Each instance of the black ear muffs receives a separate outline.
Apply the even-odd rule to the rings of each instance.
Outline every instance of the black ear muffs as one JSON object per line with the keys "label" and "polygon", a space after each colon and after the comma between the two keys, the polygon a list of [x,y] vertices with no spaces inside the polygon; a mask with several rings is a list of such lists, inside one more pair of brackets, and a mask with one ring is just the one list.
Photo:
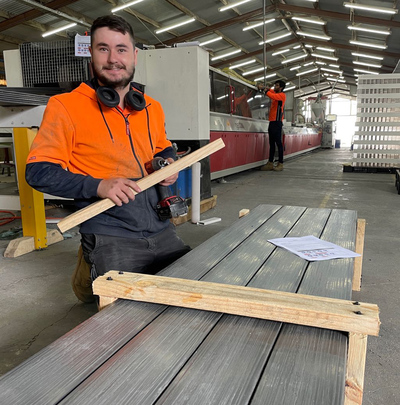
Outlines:
{"label": "black ear muffs", "polygon": [[106,106],[110,108],[116,107],[119,104],[120,100],[119,94],[113,89],[108,87],[102,86],[98,86],[96,89],[96,94],[99,101]]}
{"label": "black ear muffs", "polygon": [[[98,86],[96,89],[96,94],[100,102],[109,108],[113,108],[119,105],[120,99],[119,95],[114,89],[104,86]],[[143,94],[135,90],[130,90],[125,96],[124,100],[127,105],[136,111],[140,111],[144,109],[146,105],[146,102]]]}
{"label": "black ear muffs", "polygon": [[127,104],[133,109],[137,111],[141,111],[145,108],[146,104],[146,101],[142,93],[139,92],[135,90],[130,90],[125,96],[125,103]]}

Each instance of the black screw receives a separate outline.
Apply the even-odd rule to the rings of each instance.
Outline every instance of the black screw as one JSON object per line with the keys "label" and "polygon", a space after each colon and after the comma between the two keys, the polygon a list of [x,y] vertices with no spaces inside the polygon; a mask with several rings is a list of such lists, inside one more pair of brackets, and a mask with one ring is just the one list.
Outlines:
{"label": "black screw", "polygon": [[353,305],[359,305],[361,304],[357,301],[353,302]]}
{"label": "black screw", "polygon": [[362,312],[360,311],[355,311],[354,313],[358,315],[362,315]]}
{"label": "black screw", "polygon": [[108,281],[113,280],[111,276],[107,277],[107,279]]}
{"label": "black screw", "polygon": [[123,271],[119,271],[118,275],[119,274],[121,275],[125,273]]}

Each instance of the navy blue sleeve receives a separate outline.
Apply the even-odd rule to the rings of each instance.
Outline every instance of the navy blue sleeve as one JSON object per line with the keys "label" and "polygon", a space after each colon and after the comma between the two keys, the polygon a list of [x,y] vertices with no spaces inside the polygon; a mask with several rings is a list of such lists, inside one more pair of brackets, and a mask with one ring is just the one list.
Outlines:
{"label": "navy blue sleeve", "polygon": [[168,147],[163,150],[155,155],[155,157],[161,157],[165,159],[170,158],[176,160],[176,154],[174,148],[170,147]]}
{"label": "navy blue sleeve", "polygon": [[65,198],[84,199],[88,199],[93,197],[97,197],[97,188],[102,179],[96,179],[90,176],[86,176],[72,173],[63,169],[60,165],[47,162],[27,163],[25,176],[28,184],[35,189],[41,192]]}

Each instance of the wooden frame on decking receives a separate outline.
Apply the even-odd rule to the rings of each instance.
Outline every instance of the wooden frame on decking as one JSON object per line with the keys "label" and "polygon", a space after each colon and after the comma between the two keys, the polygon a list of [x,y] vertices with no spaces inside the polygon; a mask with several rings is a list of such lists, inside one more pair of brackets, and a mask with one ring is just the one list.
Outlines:
{"label": "wooden frame on decking", "polygon": [[362,405],[363,385],[367,344],[367,335],[378,336],[380,323],[379,318],[379,310],[376,305],[344,300],[311,296],[306,295],[200,281],[115,271],[111,271],[96,279],[93,284],[93,290],[95,294],[100,296],[100,306],[105,301],[109,302],[118,298],[169,305],[257,318],[342,331],[349,333],[349,338],[346,375],[345,405]]}
{"label": "wooden frame on decking", "polygon": [[361,291],[362,271],[362,265],[364,246],[365,229],[366,223],[366,219],[357,219],[357,231],[356,238],[355,251],[361,255],[360,257],[356,257],[354,261],[354,269],[352,287],[353,291]]}

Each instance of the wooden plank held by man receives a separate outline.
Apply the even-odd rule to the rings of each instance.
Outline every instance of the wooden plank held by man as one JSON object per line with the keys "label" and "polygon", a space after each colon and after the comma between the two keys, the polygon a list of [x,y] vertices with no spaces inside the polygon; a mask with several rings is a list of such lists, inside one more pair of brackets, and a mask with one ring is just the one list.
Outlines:
{"label": "wooden plank held by man", "polygon": [[[159,183],[168,177],[173,175],[199,161],[224,147],[225,145],[222,139],[218,139],[165,167],[137,181],[138,185],[141,189],[143,191]],[[62,233],[103,212],[115,205],[111,199],[107,198],[96,202],[70,215],[59,222],[57,226],[61,233]],[[132,190],[133,194],[137,194],[137,191]]]}
{"label": "wooden plank held by man", "polygon": [[[148,188],[158,183],[167,177],[181,170],[206,157],[225,146],[221,138],[211,143],[167,166],[161,170],[153,173],[138,181],[139,185],[143,191]],[[78,252],[78,259],[77,264],[71,278],[71,282],[73,290],[78,299],[84,302],[93,302],[94,298],[92,288],[92,284],[90,266],[85,260],[83,256],[82,247],[80,246]],[[58,223],[58,227],[62,233],[80,223],[115,205],[110,199],[104,199],[91,205],[80,211],[67,217]],[[90,208],[87,215],[80,215],[81,213]],[[99,210],[99,203],[101,211]]]}

